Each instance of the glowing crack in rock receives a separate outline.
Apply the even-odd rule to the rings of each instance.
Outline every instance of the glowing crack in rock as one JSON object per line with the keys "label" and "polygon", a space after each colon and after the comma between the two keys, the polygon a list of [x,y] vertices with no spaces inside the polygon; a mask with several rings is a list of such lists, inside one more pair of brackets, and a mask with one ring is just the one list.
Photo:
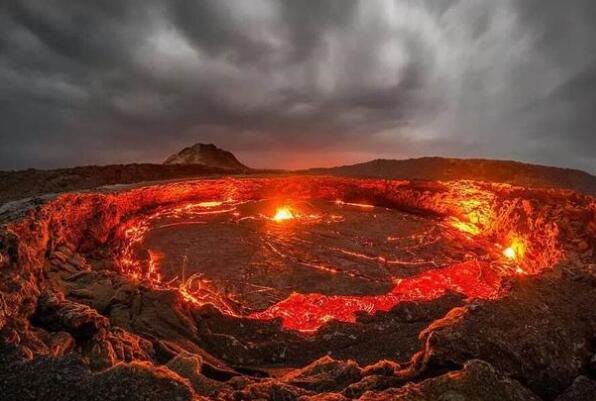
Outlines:
{"label": "glowing crack in rock", "polygon": [[336,200],[335,203],[337,205],[344,206],[348,206],[357,207],[365,209],[373,209],[376,207],[373,205],[363,203],[347,202],[340,200]]}

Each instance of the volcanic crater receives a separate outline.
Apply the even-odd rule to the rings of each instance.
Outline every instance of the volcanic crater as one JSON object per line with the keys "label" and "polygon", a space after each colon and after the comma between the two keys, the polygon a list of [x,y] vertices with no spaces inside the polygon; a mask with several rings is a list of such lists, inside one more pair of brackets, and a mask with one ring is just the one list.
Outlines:
{"label": "volcanic crater", "polygon": [[94,380],[124,362],[153,373],[158,369],[188,397],[203,396],[218,399],[313,399],[318,395],[368,399],[392,399],[391,390],[410,382],[422,388],[431,380],[443,380],[447,371],[514,377],[519,383],[503,385],[509,393],[531,391],[549,400],[558,395],[587,367],[594,350],[594,260],[596,204],[593,198],[564,190],[545,190],[467,181],[440,182],[342,178],[327,176],[258,177],[206,179],[126,187],[61,195],[3,216],[0,253],[2,306],[0,334],[15,358],[7,362],[24,371],[38,358],[50,365],[68,356]]}

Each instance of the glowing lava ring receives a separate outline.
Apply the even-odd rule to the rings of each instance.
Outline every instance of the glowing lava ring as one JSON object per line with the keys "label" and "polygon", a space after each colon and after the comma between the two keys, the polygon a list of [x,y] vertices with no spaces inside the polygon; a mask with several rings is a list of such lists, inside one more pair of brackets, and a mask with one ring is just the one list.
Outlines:
{"label": "glowing lava ring", "polygon": [[[543,233],[529,232],[524,221],[537,218],[530,213],[520,217],[518,210],[529,207],[501,201],[493,186],[465,182],[420,184],[403,181],[361,180],[324,177],[287,177],[232,180],[212,180],[170,185],[160,190],[162,201],[135,213],[118,228],[114,240],[117,265],[121,272],[135,281],[144,281],[157,288],[176,288],[188,302],[198,305],[213,304],[224,314],[259,320],[281,319],[284,328],[305,332],[315,331],[330,321],[354,322],[359,314],[390,310],[401,302],[434,300],[449,293],[457,293],[467,298],[496,298],[502,291],[502,279],[512,275],[534,273],[555,262],[559,255],[551,241],[534,242],[532,237]],[[516,212],[515,226],[503,224]],[[544,234],[553,236],[552,227],[546,226]],[[510,190],[506,185],[498,190]]]}

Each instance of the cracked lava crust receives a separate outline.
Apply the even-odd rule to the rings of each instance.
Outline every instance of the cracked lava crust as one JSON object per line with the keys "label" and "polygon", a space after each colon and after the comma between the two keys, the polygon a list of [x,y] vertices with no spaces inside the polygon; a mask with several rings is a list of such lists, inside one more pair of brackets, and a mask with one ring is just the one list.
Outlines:
{"label": "cracked lava crust", "polygon": [[[0,337],[7,365],[22,378],[55,365],[72,364],[87,385],[107,380],[116,368],[134,384],[142,377],[168,394],[181,393],[184,398],[202,396],[220,399],[308,399],[319,396],[390,400],[407,382],[430,394],[437,385],[465,380],[445,373],[453,370],[473,381],[477,375],[494,376],[498,391],[553,399],[587,368],[594,349],[594,281],[595,203],[593,198],[562,190],[531,190],[513,186],[468,182],[419,182],[292,176],[271,178],[209,179],[63,195],[7,215],[0,231]],[[515,383],[503,384],[503,377],[515,378]],[[557,363],[545,362],[544,358],[557,358]],[[135,389],[136,396],[148,389]]]}

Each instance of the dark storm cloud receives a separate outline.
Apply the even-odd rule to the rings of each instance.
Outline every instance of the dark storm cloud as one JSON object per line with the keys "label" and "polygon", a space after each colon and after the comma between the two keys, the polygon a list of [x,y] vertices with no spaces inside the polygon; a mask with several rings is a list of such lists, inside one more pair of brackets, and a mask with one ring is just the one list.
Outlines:
{"label": "dark storm cloud", "polygon": [[[0,168],[50,167],[79,164],[137,161],[158,161],[179,148],[198,141],[210,141],[237,152],[250,164],[308,165],[310,156],[328,154],[328,162],[377,157],[404,157],[435,154],[456,156],[509,158],[596,170],[596,113],[596,6],[590,1],[431,1],[331,0],[327,1],[217,0],[171,2],[163,0],[109,2],[10,0],[0,5]],[[290,154],[302,162],[288,160]]]}

